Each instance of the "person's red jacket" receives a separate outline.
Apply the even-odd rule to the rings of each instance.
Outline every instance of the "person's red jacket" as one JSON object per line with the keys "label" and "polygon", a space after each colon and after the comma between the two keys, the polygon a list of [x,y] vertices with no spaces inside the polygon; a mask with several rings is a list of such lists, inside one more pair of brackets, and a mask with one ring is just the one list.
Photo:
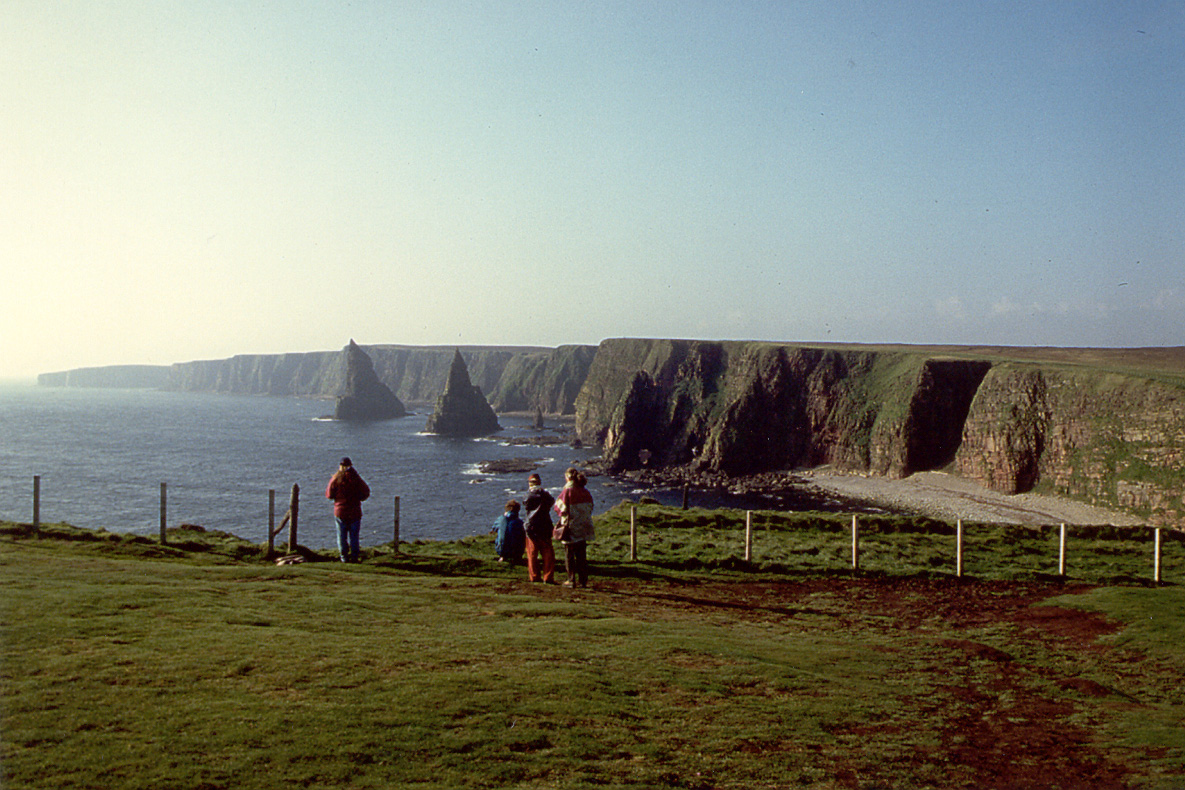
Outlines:
{"label": "person's red jacket", "polygon": [[362,518],[361,502],[367,499],[371,493],[369,487],[353,467],[349,467],[345,470],[337,472],[330,480],[326,490],[326,498],[334,500],[334,516],[345,521],[358,520]]}

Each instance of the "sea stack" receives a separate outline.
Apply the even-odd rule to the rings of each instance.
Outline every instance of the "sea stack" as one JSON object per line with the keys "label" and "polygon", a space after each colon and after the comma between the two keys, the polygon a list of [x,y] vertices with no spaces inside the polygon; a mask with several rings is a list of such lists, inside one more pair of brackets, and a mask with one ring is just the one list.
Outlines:
{"label": "sea stack", "polygon": [[344,381],[336,400],[335,418],[339,420],[358,421],[382,420],[406,416],[407,412],[403,404],[386,385],[378,379],[370,357],[351,339],[344,351]]}
{"label": "sea stack", "polygon": [[434,411],[427,423],[426,432],[452,436],[484,436],[502,429],[495,414],[479,387],[472,385],[466,364],[458,348],[455,354],[444,391],[437,400]]}

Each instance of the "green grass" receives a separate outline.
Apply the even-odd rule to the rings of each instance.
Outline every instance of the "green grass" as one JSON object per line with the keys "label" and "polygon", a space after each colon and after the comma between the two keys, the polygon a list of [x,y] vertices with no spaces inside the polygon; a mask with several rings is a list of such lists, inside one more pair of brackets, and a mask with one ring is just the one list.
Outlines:
{"label": "green grass", "polygon": [[[1181,641],[1185,636],[1185,589],[1136,584],[1090,588],[1031,578],[1051,538],[991,527],[998,544],[981,543],[975,581],[956,581],[937,563],[953,553],[946,525],[902,519],[868,520],[866,573],[846,571],[849,521],[816,514],[792,519],[757,513],[756,562],[743,563],[743,515],[645,506],[642,561],[627,563],[628,509],[618,508],[599,519],[592,592],[527,584],[522,568],[493,562],[488,538],[370,548],[362,565],[314,562],[280,568],[262,559],[262,548],[221,533],[171,530],[166,548],[144,538],[49,525],[36,540],[25,527],[0,524],[0,627],[2,631],[0,759],[3,788],[586,787],[770,788],[1088,786],[1070,783],[1076,769],[1093,762],[1135,787],[1177,787],[1185,778]],[[1114,622],[1088,642],[1029,626],[1029,603],[1098,611]],[[1113,557],[1090,561],[1091,574],[1122,579],[1128,568]],[[1101,531],[1088,540],[1127,553],[1126,542]],[[1007,614],[992,620],[979,612],[1002,604]],[[1029,725],[1051,732],[1047,751]],[[1028,785],[1015,766],[1033,768]],[[1057,616],[1058,625],[1092,616]]]}

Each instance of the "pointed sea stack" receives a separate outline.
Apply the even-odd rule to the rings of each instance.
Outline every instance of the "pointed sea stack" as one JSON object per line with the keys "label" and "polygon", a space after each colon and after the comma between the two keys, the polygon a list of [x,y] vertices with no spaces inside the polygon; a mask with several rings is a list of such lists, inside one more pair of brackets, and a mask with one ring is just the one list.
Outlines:
{"label": "pointed sea stack", "polygon": [[377,377],[370,357],[351,339],[344,351],[344,383],[336,401],[335,418],[339,420],[361,421],[390,419],[406,416],[404,404]]}
{"label": "pointed sea stack", "polygon": [[434,412],[429,419],[425,430],[429,433],[453,436],[483,436],[502,429],[495,414],[479,387],[472,385],[466,365],[458,349],[455,354],[444,391],[437,401]]}

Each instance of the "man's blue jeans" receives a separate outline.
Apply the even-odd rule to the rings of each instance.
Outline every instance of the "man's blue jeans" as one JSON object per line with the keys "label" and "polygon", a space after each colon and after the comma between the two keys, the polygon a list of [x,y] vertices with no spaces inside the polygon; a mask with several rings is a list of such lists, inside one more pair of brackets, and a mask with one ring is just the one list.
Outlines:
{"label": "man's blue jeans", "polygon": [[360,531],[361,519],[345,520],[339,517],[335,517],[338,535],[338,545],[341,562],[356,562],[360,555]]}

